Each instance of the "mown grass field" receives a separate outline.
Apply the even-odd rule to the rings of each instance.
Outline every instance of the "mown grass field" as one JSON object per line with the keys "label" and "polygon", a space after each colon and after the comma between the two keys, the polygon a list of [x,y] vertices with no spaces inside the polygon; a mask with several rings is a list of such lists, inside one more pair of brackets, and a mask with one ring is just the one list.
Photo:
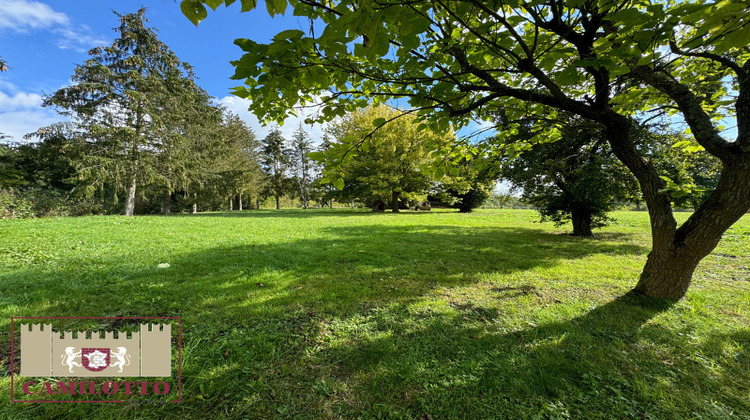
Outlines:
{"label": "mown grass field", "polygon": [[[649,249],[648,218],[644,212],[615,212],[616,223],[588,239],[573,238],[562,228],[538,223],[533,211],[501,210],[462,214],[445,212],[388,214],[316,210],[284,210],[125,218],[116,216],[0,221],[0,394],[0,418],[374,418],[418,419],[424,412],[436,419],[545,418],[721,419],[731,417],[750,418],[750,217],[745,217],[727,232],[717,250],[700,265],[687,298],[672,306],[625,295],[635,284]],[[183,325],[183,403],[64,404],[10,403],[10,358],[21,354],[10,355],[10,316],[182,316]]]}

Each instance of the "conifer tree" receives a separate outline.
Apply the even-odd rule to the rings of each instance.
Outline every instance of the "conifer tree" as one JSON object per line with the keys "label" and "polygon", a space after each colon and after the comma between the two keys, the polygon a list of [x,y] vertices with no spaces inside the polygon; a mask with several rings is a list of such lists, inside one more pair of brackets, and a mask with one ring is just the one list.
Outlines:
{"label": "conifer tree", "polygon": [[262,165],[267,177],[266,192],[275,198],[276,209],[280,209],[280,198],[286,190],[286,174],[289,162],[288,154],[286,152],[286,141],[277,126],[263,139],[260,152]]}
{"label": "conifer tree", "polygon": [[163,152],[174,131],[174,122],[184,117],[179,110],[192,108],[176,106],[186,102],[185,95],[196,91],[190,66],[181,62],[163,42],[159,41],[154,30],[146,26],[145,7],[136,13],[126,14],[115,13],[121,22],[116,30],[120,35],[111,46],[94,48],[88,54],[92,57],[76,68],[72,85],[59,90],[45,100],[45,106],[58,106],[63,114],[71,116],[80,126],[88,144],[86,156],[77,164],[79,176],[89,192],[108,184],[120,192],[125,192],[124,215],[133,216],[137,188],[158,178],[158,152]]}
{"label": "conifer tree", "polygon": [[309,194],[308,194],[311,183],[311,172],[314,166],[308,154],[313,151],[312,139],[308,133],[304,131],[301,122],[293,135],[289,152],[290,157],[289,162],[300,190],[300,195],[302,203],[303,209],[308,209]]}

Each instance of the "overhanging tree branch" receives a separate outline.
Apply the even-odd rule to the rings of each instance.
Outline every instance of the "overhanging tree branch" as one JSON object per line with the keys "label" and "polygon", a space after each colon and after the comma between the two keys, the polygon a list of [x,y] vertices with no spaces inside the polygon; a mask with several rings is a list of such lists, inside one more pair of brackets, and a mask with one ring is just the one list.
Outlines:
{"label": "overhanging tree branch", "polygon": [[701,106],[701,102],[690,89],[665,73],[645,66],[640,66],[632,72],[634,76],[668,96],[676,103],[693,133],[697,142],[712,154],[724,161],[729,161],[737,158],[738,152],[733,145],[723,139],[711,121],[710,117]]}

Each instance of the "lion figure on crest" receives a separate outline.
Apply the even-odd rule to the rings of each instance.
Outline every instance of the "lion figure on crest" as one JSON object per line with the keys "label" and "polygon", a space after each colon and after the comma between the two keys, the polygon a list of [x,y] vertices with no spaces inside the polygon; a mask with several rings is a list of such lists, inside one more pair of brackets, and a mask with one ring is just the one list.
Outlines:
{"label": "lion figure on crest", "polygon": [[62,361],[62,365],[67,365],[69,368],[69,372],[72,373],[74,366],[78,367],[82,367],[82,364],[74,360],[81,355],[81,351],[75,352],[75,347],[65,347],[65,354],[61,355]]}
{"label": "lion figure on crest", "polygon": [[126,354],[128,350],[124,347],[117,347],[118,352],[114,352],[110,349],[110,357],[116,359],[116,362],[110,364],[111,367],[119,367],[119,373],[123,373],[123,367],[130,365],[130,355]]}

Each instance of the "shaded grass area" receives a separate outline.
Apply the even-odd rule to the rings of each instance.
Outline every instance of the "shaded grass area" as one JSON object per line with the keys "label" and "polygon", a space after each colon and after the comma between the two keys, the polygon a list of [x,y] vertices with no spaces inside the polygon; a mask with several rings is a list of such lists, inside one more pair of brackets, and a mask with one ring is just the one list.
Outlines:
{"label": "shaded grass area", "polygon": [[750,220],[746,217],[729,230],[716,252],[702,263],[686,299],[670,307],[629,295],[649,251],[646,213],[616,213],[617,223],[591,239],[573,238],[547,224],[538,224],[532,211],[482,211],[475,214],[435,213],[378,214],[338,211],[255,211],[167,217],[100,217],[0,221],[0,305],[1,393],[10,393],[9,316],[181,316],[183,320],[183,403],[176,405],[82,405],[1,403],[0,416],[244,418],[418,418],[425,412],[436,418],[719,418],[750,415]]}

